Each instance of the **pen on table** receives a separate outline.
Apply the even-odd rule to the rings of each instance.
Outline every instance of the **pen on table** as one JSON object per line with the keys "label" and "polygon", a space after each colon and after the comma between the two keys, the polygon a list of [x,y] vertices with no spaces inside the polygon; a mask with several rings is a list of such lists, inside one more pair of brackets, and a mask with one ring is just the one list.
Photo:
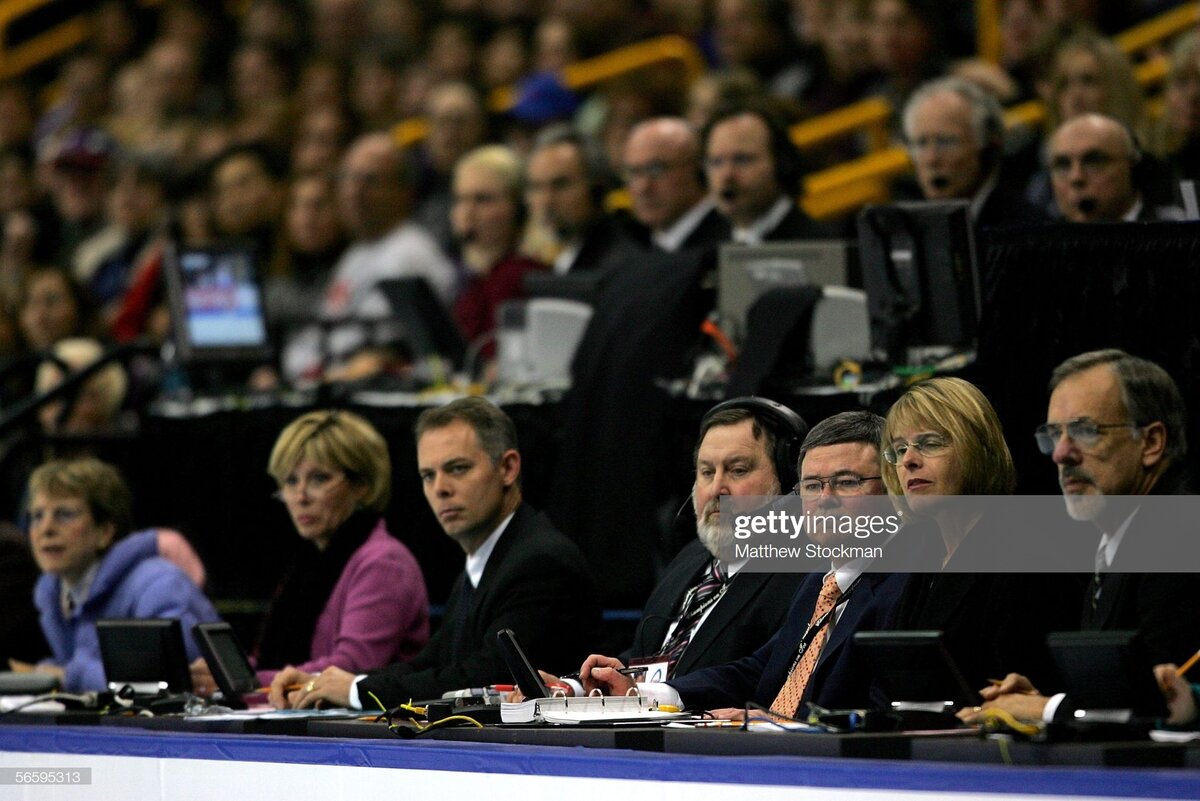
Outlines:
{"label": "pen on table", "polygon": [[630,676],[643,674],[648,672],[648,667],[644,666],[637,666],[633,667],[626,667],[617,669],[617,672],[623,675]]}
{"label": "pen on table", "polygon": [[1182,665],[1176,669],[1176,676],[1183,677],[1200,659],[1200,650],[1199,650]]}
{"label": "pen on table", "polygon": [[[301,683],[287,685],[283,688],[284,692],[290,692],[297,691],[303,688],[305,685]],[[265,694],[270,692],[271,688],[270,686],[258,687],[254,692],[257,693],[261,693]]]}

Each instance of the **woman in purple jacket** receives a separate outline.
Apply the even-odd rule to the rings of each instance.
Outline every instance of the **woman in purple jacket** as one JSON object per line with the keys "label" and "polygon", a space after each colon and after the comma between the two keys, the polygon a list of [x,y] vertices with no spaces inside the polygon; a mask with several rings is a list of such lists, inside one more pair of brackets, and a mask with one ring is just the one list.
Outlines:
{"label": "woman in purple jacket", "polygon": [[[426,644],[429,632],[427,591],[420,567],[409,550],[389,533],[381,515],[389,500],[392,470],[385,441],[365,419],[344,410],[309,412],[291,423],[281,434],[271,453],[267,469],[279,485],[279,494],[302,541],[295,558],[278,589],[265,620],[256,653],[260,680],[267,685],[277,670],[293,664],[305,672],[317,672],[332,664],[357,673],[411,658]],[[211,689],[213,683],[202,661],[192,665],[197,692]]]}

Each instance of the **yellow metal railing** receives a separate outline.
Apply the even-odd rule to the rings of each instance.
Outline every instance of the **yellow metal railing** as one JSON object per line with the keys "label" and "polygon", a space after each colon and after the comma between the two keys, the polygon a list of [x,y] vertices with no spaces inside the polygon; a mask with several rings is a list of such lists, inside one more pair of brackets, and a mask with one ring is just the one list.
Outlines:
{"label": "yellow metal railing", "polygon": [[0,6],[0,73],[0,79],[9,79],[82,43],[89,33],[87,22],[83,14],[72,18],[23,42],[10,46],[9,41],[10,27],[12,23],[48,5],[52,0],[5,0]]}

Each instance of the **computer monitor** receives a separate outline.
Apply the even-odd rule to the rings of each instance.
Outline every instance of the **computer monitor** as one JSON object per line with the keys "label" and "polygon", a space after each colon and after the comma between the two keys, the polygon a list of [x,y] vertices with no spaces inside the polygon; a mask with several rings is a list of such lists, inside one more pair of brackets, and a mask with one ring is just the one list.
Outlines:
{"label": "computer monitor", "polygon": [[230,248],[176,249],[172,247],[165,253],[164,266],[175,343],[181,360],[185,362],[262,362],[272,357],[262,293],[258,279],[253,251],[248,248]]}
{"label": "computer monitor", "polygon": [[980,288],[972,222],[967,201],[899,203],[868,207],[859,214],[858,227],[861,265],[871,318],[873,351],[893,365],[921,365],[954,353],[974,350],[981,309]]}
{"label": "computer monitor", "polygon": [[225,622],[197,624],[193,629],[194,636],[226,705],[232,708],[246,708],[243,696],[255,692],[259,687],[256,673],[244,649],[230,625]]}
{"label": "computer monitor", "polygon": [[1143,719],[1165,717],[1167,710],[1164,698],[1153,676],[1153,661],[1148,656],[1136,631],[1084,631],[1051,633],[1047,638],[1047,643],[1072,706],[1080,710],[1126,710],[1131,716]]}
{"label": "computer monitor", "polygon": [[398,320],[403,331],[402,338],[416,356],[437,355],[447,359],[460,369],[464,364],[466,346],[460,330],[444,306],[433,293],[425,279],[418,277],[383,280],[378,285],[389,305],[394,319]]}
{"label": "computer monitor", "polygon": [[117,690],[126,684],[132,685],[139,694],[154,694],[165,690],[174,693],[190,692],[191,680],[180,622],[176,619],[105,619],[98,621],[96,625],[103,667],[109,687]]}
{"label": "computer monitor", "polygon": [[718,258],[718,285],[717,304],[723,330],[737,342],[744,342],[747,331],[747,317],[750,308],[759,297],[773,288],[810,285],[821,286],[846,286],[855,256],[854,246],[839,240],[814,240],[747,245],[733,244],[720,246]]}
{"label": "computer monitor", "polygon": [[884,631],[880,632],[857,632],[854,636],[854,647],[860,651],[873,668],[885,692],[893,703],[912,702],[948,702],[958,707],[980,704],[978,693],[970,687],[943,641],[941,631]]}

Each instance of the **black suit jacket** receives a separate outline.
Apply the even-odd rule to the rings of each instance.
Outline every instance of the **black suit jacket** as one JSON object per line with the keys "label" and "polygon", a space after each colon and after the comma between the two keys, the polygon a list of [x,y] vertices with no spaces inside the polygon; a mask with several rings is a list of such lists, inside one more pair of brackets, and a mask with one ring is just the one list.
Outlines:
{"label": "black suit jacket", "polygon": [[769,242],[789,241],[796,240],[830,238],[835,235],[830,228],[809,218],[798,206],[793,203],[788,212],[781,220],[777,226],[764,234],[764,241]]}
{"label": "black suit jacket", "polygon": [[580,551],[540,513],[523,503],[494,547],[465,617],[467,643],[473,643],[466,657],[455,663],[451,657],[462,582],[467,580],[464,572],[457,579],[446,611],[445,622],[422,651],[411,662],[396,664],[371,672],[359,683],[359,696],[365,709],[371,707],[370,692],[389,708],[412,699],[435,699],[448,690],[511,681],[512,677],[498,649],[496,631],[512,628],[533,666],[559,672],[575,669],[587,654],[600,618],[594,583]]}
{"label": "black suit jacket", "polygon": [[715,209],[711,209],[700,221],[688,236],[682,242],[679,250],[711,250],[723,243],[730,241],[731,229],[728,220]]}
{"label": "black suit jacket", "polygon": [[625,227],[614,217],[606,214],[595,221],[584,234],[579,250],[568,272],[579,272],[611,269],[612,262],[622,254],[636,247],[636,243]]}
{"label": "black suit jacket", "polygon": [[[1084,597],[1083,626],[1084,630],[1139,630],[1147,656],[1156,664],[1170,662],[1180,663],[1194,653],[1200,642],[1200,583],[1194,573],[1174,573],[1152,574],[1122,572],[1122,553],[1126,546],[1160,548],[1169,553],[1181,552],[1173,541],[1180,536],[1195,536],[1190,521],[1182,525],[1180,531],[1162,532],[1139,528],[1136,516],[1123,538],[1109,573],[1104,576],[1101,593],[1094,611],[1090,609],[1090,597]],[[1152,489],[1151,495],[1194,494],[1186,471],[1180,467],[1173,467],[1163,474]]]}
{"label": "black suit jacket", "polygon": [[[676,666],[675,675],[682,676],[693,671],[735,660],[752,653],[769,639],[783,623],[794,595],[805,574],[771,574],[738,572],[732,579],[727,590],[692,638]],[[656,654],[662,646],[669,624],[681,605],[685,594],[699,579],[701,573],[708,565],[712,556],[699,540],[695,539],[688,543],[670,564],[645,605],[631,648],[622,655],[623,660]]]}
{"label": "black suit jacket", "polygon": [[[802,699],[830,709],[860,708],[881,705],[885,702],[873,679],[873,672],[853,646],[854,632],[887,629],[898,603],[907,578],[904,574],[865,573],[860,578],[820,655]],[[742,705],[749,699],[768,708],[786,680],[798,647],[813,614],[824,577],[813,572],[804,579],[792,603],[785,623],[768,642],[753,653],[737,661],[696,672],[669,682],[689,707],[716,708]]]}

